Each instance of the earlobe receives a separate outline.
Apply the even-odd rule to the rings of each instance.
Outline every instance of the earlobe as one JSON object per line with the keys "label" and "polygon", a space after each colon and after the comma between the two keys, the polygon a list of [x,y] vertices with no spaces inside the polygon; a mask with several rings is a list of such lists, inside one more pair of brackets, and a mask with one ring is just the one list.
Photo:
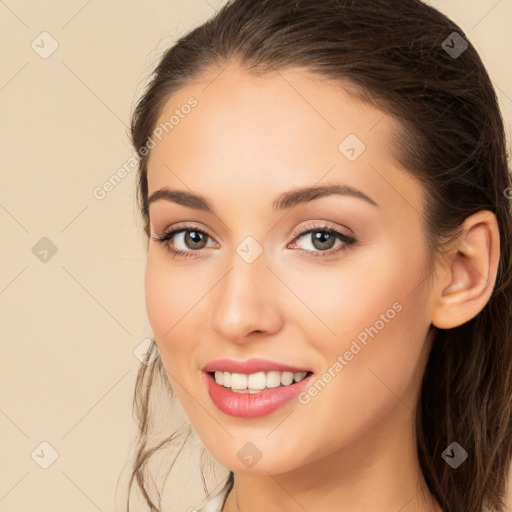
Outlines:
{"label": "earlobe", "polygon": [[449,254],[448,263],[444,269],[438,282],[437,295],[434,299],[434,306],[432,312],[432,325],[442,329],[448,329],[456,327],[472,319],[485,307],[491,296],[496,281],[500,250],[499,229],[496,217],[493,213],[487,210],[482,210],[467,218],[463,225],[463,231],[454,243],[454,247]]}

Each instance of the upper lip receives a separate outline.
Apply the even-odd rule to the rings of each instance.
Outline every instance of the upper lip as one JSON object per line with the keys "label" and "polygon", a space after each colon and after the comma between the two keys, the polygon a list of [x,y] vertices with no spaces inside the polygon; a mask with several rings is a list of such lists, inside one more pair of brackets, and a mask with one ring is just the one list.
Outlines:
{"label": "upper lip", "polygon": [[202,369],[204,372],[225,371],[232,373],[251,374],[249,373],[276,371],[284,372],[285,371],[295,372],[310,371],[310,370],[288,364],[275,361],[257,358],[252,358],[244,361],[240,361],[232,359],[219,359],[212,361],[205,365]]}

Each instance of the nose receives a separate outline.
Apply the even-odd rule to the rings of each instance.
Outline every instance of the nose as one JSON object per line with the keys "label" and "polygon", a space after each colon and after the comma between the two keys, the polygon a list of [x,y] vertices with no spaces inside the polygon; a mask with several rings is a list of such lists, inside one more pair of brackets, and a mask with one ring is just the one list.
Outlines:
{"label": "nose", "polygon": [[236,253],[230,261],[231,267],[215,288],[215,292],[212,296],[213,305],[211,319],[211,327],[221,339],[228,340],[233,343],[243,344],[254,339],[250,334],[255,333],[274,334],[282,328],[283,322],[283,312],[279,304],[279,296],[283,296],[282,291],[278,289],[280,282],[269,268],[263,254],[251,263],[246,262]]}

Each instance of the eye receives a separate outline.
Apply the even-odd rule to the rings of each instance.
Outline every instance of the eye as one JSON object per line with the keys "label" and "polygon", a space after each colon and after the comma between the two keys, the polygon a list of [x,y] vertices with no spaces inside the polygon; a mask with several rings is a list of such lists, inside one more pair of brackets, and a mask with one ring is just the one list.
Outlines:
{"label": "eye", "polygon": [[[296,237],[297,240],[303,238],[306,242],[305,246],[310,248],[304,249],[299,247],[299,252],[308,256],[317,257],[330,256],[344,250],[349,246],[356,243],[356,239],[343,233],[336,229],[326,225],[308,225],[301,230]],[[336,245],[337,239],[340,243]]]}
{"label": "eye", "polygon": [[[167,231],[156,237],[151,237],[155,241],[164,244],[169,253],[173,254],[174,257],[179,256],[187,257],[194,256],[204,248],[206,247],[206,243],[209,236],[206,232],[193,226],[183,226]],[[182,247],[175,248],[176,244]]]}
{"label": "eye", "polygon": [[[295,233],[295,240],[304,238],[307,243],[305,245],[310,247],[305,249],[299,246],[298,251],[302,254],[313,257],[324,257],[331,256],[345,249],[349,246],[357,242],[357,240],[351,236],[347,235],[336,229],[324,224],[305,225],[298,233]],[[194,226],[187,225],[183,225],[151,238],[156,242],[164,244],[170,254],[174,257],[195,257],[200,255],[202,250],[207,247],[207,242],[210,237],[206,232]],[[292,246],[294,247],[298,246],[296,242]],[[335,244],[339,241],[338,245]]]}

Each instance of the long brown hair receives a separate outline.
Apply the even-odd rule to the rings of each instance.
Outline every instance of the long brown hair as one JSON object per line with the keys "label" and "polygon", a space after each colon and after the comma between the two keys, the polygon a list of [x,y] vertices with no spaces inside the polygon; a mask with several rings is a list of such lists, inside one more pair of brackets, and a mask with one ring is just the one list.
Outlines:
{"label": "long brown hair", "polygon": [[[505,511],[508,469],[512,456],[512,300],[511,264],[512,230],[510,199],[512,192],[504,126],[493,86],[483,63],[461,28],[440,12],[418,0],[235,0],[227,2],[210,20],[183,36],[164,53],[133,113],[131,131],[133,146],[141,155],[136,192],[146,234],[149,238],[147,166],[147,151],[142,151],[154,129],[157,119],[170,95],[207,72],[222,69],[231,62],[240,63],[247,71],[255,74],[295,67],[316,73],[322,79],[352,84],[354,95],[397,118],[402,129],[395,135],[393,151],[398,161],[423,184],[427,196],[424,226],[430,261],[458,231],[466,217],[484,208],[496,214],[500,232],[500,259],[496,283],[489,301],[477,316],[455,329],[434,329],[434,338],[424,376],[416,419],[417,449],[421,468],[429,490],[445,512]],[[130,482],[130,491],[135,477],[150,510],[160,511],[149,495],[147,467],[151,455],[176,440],[176,432],[161,443],[150,447],[151,392],[155,379],[167,379],[159,356],[152,364],[140,366],[133,404],[140,424],[139,441]],[[465,462],[453,470],[442,457],[443,451],[455,440],[470,454]]]}

